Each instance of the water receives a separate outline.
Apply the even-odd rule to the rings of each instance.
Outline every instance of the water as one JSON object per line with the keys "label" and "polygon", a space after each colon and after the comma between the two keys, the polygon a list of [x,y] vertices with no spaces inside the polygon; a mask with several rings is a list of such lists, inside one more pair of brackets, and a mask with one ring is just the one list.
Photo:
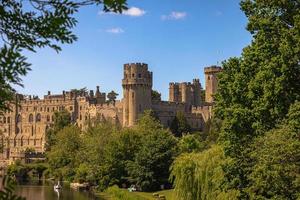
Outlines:
{"label": "water", "polygon": [[96,197],[90,193],[86,192],[76,191],[68,187],[63,187],[59,192],[54,190],[53,185],[49,184],[39,185],[34,185],[30,184],[32,185],[18,185],[16,188],[16,194],[20,196],[22,196],[26,198],[26,200],[105,200],[99,197]]}

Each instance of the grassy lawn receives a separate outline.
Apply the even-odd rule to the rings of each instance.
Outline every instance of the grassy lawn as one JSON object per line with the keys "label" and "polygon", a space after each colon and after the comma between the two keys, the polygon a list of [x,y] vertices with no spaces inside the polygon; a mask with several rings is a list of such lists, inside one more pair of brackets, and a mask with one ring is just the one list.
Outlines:
{"label": "grassy lawn", "polygon": [[173,190],[163,190],[161,191],[148,193],[146,192],[135,192],[135,194],[140,196],[144,198],[146,199],[144,200],[151,200],[155,199],[153,197],[153,193],[157,193],[161,195],[164,195],[165,196],[167,200],[174,200],[173,195],[174,194]]}
{"label": "grassy lawn", "polygon": [[[129,192],[128,190],[124,189],[119,189],[123,192],[127,194],[125,195],[131,198],[129,199],[146,200],[155,200],[153,196],[153,193],[157,193],[161,195],[165,195],[166,199],[169,200],[174,200],[173,195],[174,194],[173,190],[166,190],[155,192]],[[111,197],[109,194],[105,193],[101,193],[97,195],[99,196],[104,200],[115,200],[115,198]]]}

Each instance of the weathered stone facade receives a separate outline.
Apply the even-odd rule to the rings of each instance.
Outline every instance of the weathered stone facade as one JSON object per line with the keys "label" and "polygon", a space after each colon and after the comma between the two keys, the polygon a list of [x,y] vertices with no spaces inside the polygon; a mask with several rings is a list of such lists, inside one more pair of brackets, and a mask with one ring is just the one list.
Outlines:
{"label": "weathered stone facade", "polygon": [[124,76],[122,81],[123,91],[123,97],[121,101],[117,101],[112,104],[106,102],[106,94],[100,92],[99,86],[97,86],[96,92],[74,91],[62,92],[62,94],[54,95],[49,92],[42,100],[35,96],[31,96],[17,95],[16,102],[11,104],[11,110],[0,116],[0,130],[2,133],[1,141],[4,146],[4,151],[0,159],[7,161],[12,161],[18,159],[24,159],[24,152],[29,149],[33,149],[37,153],[43,154],[45,147],[45,135],[46,131],[53,123],[54,112],[63,110],[67,110],[71,115],[71,120],[84,130],[86,124],[94,119],[109,119],[114,123],[122,125],[124,127],[133,126],[145,110],[152,109],[156,114],[164,126],[169,127],[177,112],[183,112],[193,129],[198,130],[203,129],[205,122],[211,117],[211,113],[213,101],[213,95],[217,89],[217,83],[216,74],[222,69],[216,66],[205,68],[206,86],[206,102],[201,102],[201,85],[199,79],[194,79],[192,83],[170,83],[169,94],[169,101],[152,100],[151,98],[153,73],[148,70],[148,65],[142,63],[124,64]]}

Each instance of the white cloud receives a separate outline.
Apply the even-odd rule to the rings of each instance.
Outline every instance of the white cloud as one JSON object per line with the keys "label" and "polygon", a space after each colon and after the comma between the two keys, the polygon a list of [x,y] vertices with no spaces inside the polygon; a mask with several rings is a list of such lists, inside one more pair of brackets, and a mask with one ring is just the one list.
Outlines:
{"label": "white cloud", "polygon": [[181,20],[185,18],[186,18],[187,14],[186,12],[179,12],[173,11],[168,15],[162,15],[161,18],[163,20]]}
{"label": "white cloud", "polygon": [[121,14],[112,12],[108,12],[100,11],[99,10],[98,15],[107,15],[105,14],[114,15],[123,15],[135,17],[140,17],[146,14],[146,11],[140,8],[136,7],[132,7],[127,10],[123,10],[123,12]]}
{"label": "white cloud", "polygon": [[143,15],[147,12],[144,10],[136,7],[132,7],[127,10],[124,10],[122,14],[125,15],[136,17],[144,16]]}
{"label": "white cloud", "polygon": [[104,30],[108,33],[116,34],[120,34],[125,32],[122,28],[116,27],[114,28]]}

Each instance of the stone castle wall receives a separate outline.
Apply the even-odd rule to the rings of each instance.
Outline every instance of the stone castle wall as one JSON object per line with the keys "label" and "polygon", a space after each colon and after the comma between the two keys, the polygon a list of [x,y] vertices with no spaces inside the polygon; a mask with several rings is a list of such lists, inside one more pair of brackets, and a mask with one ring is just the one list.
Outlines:
{"label": "stone castle wall", "polygon": [[194,130],[203,130],[205,122],[210,119],[212,114],[213,96],[217,89],[217,78],[216,74],[221,71],[221,68],[213,66],[205,69],[206,85],[206,102],[201,102],[201,85],[199,79],[194,79],[192,83],[170,83],[169,94],[169,101],[159,101],[151,99],[153,73],[148,70],[148,65],[141,63],[124,64],[124,76],[122,81],[123,93],[123,99],[110,104],[106,103],[106,94],[100,92],[100,88],[98,85],[95,94],[91,89],[89,92],[83,91],[64,91],[60,94],[53,95],[50,91],[42,100],[37,97],[18,95],[15,102],[11,104],[11,111],[7,111],[3,116],[0,116],[0,123],[1,141],[4,146],[4,153],[0,156],[0,160],[9,160],[24,159],[24,152],[28,149],[32,149],[39,154],[45,152],[45,134],[47,129],[53,125],[54,121],[54,113],[59,111],[66,110],[71,114],[71,119],[79,127],[84,130],[89,123],[106,120],[119,124],[125,127],[134,125],[145,110],[152,109],[156,114],[164,126],[169,127],[177,112],[183,112],[191,126]]}

